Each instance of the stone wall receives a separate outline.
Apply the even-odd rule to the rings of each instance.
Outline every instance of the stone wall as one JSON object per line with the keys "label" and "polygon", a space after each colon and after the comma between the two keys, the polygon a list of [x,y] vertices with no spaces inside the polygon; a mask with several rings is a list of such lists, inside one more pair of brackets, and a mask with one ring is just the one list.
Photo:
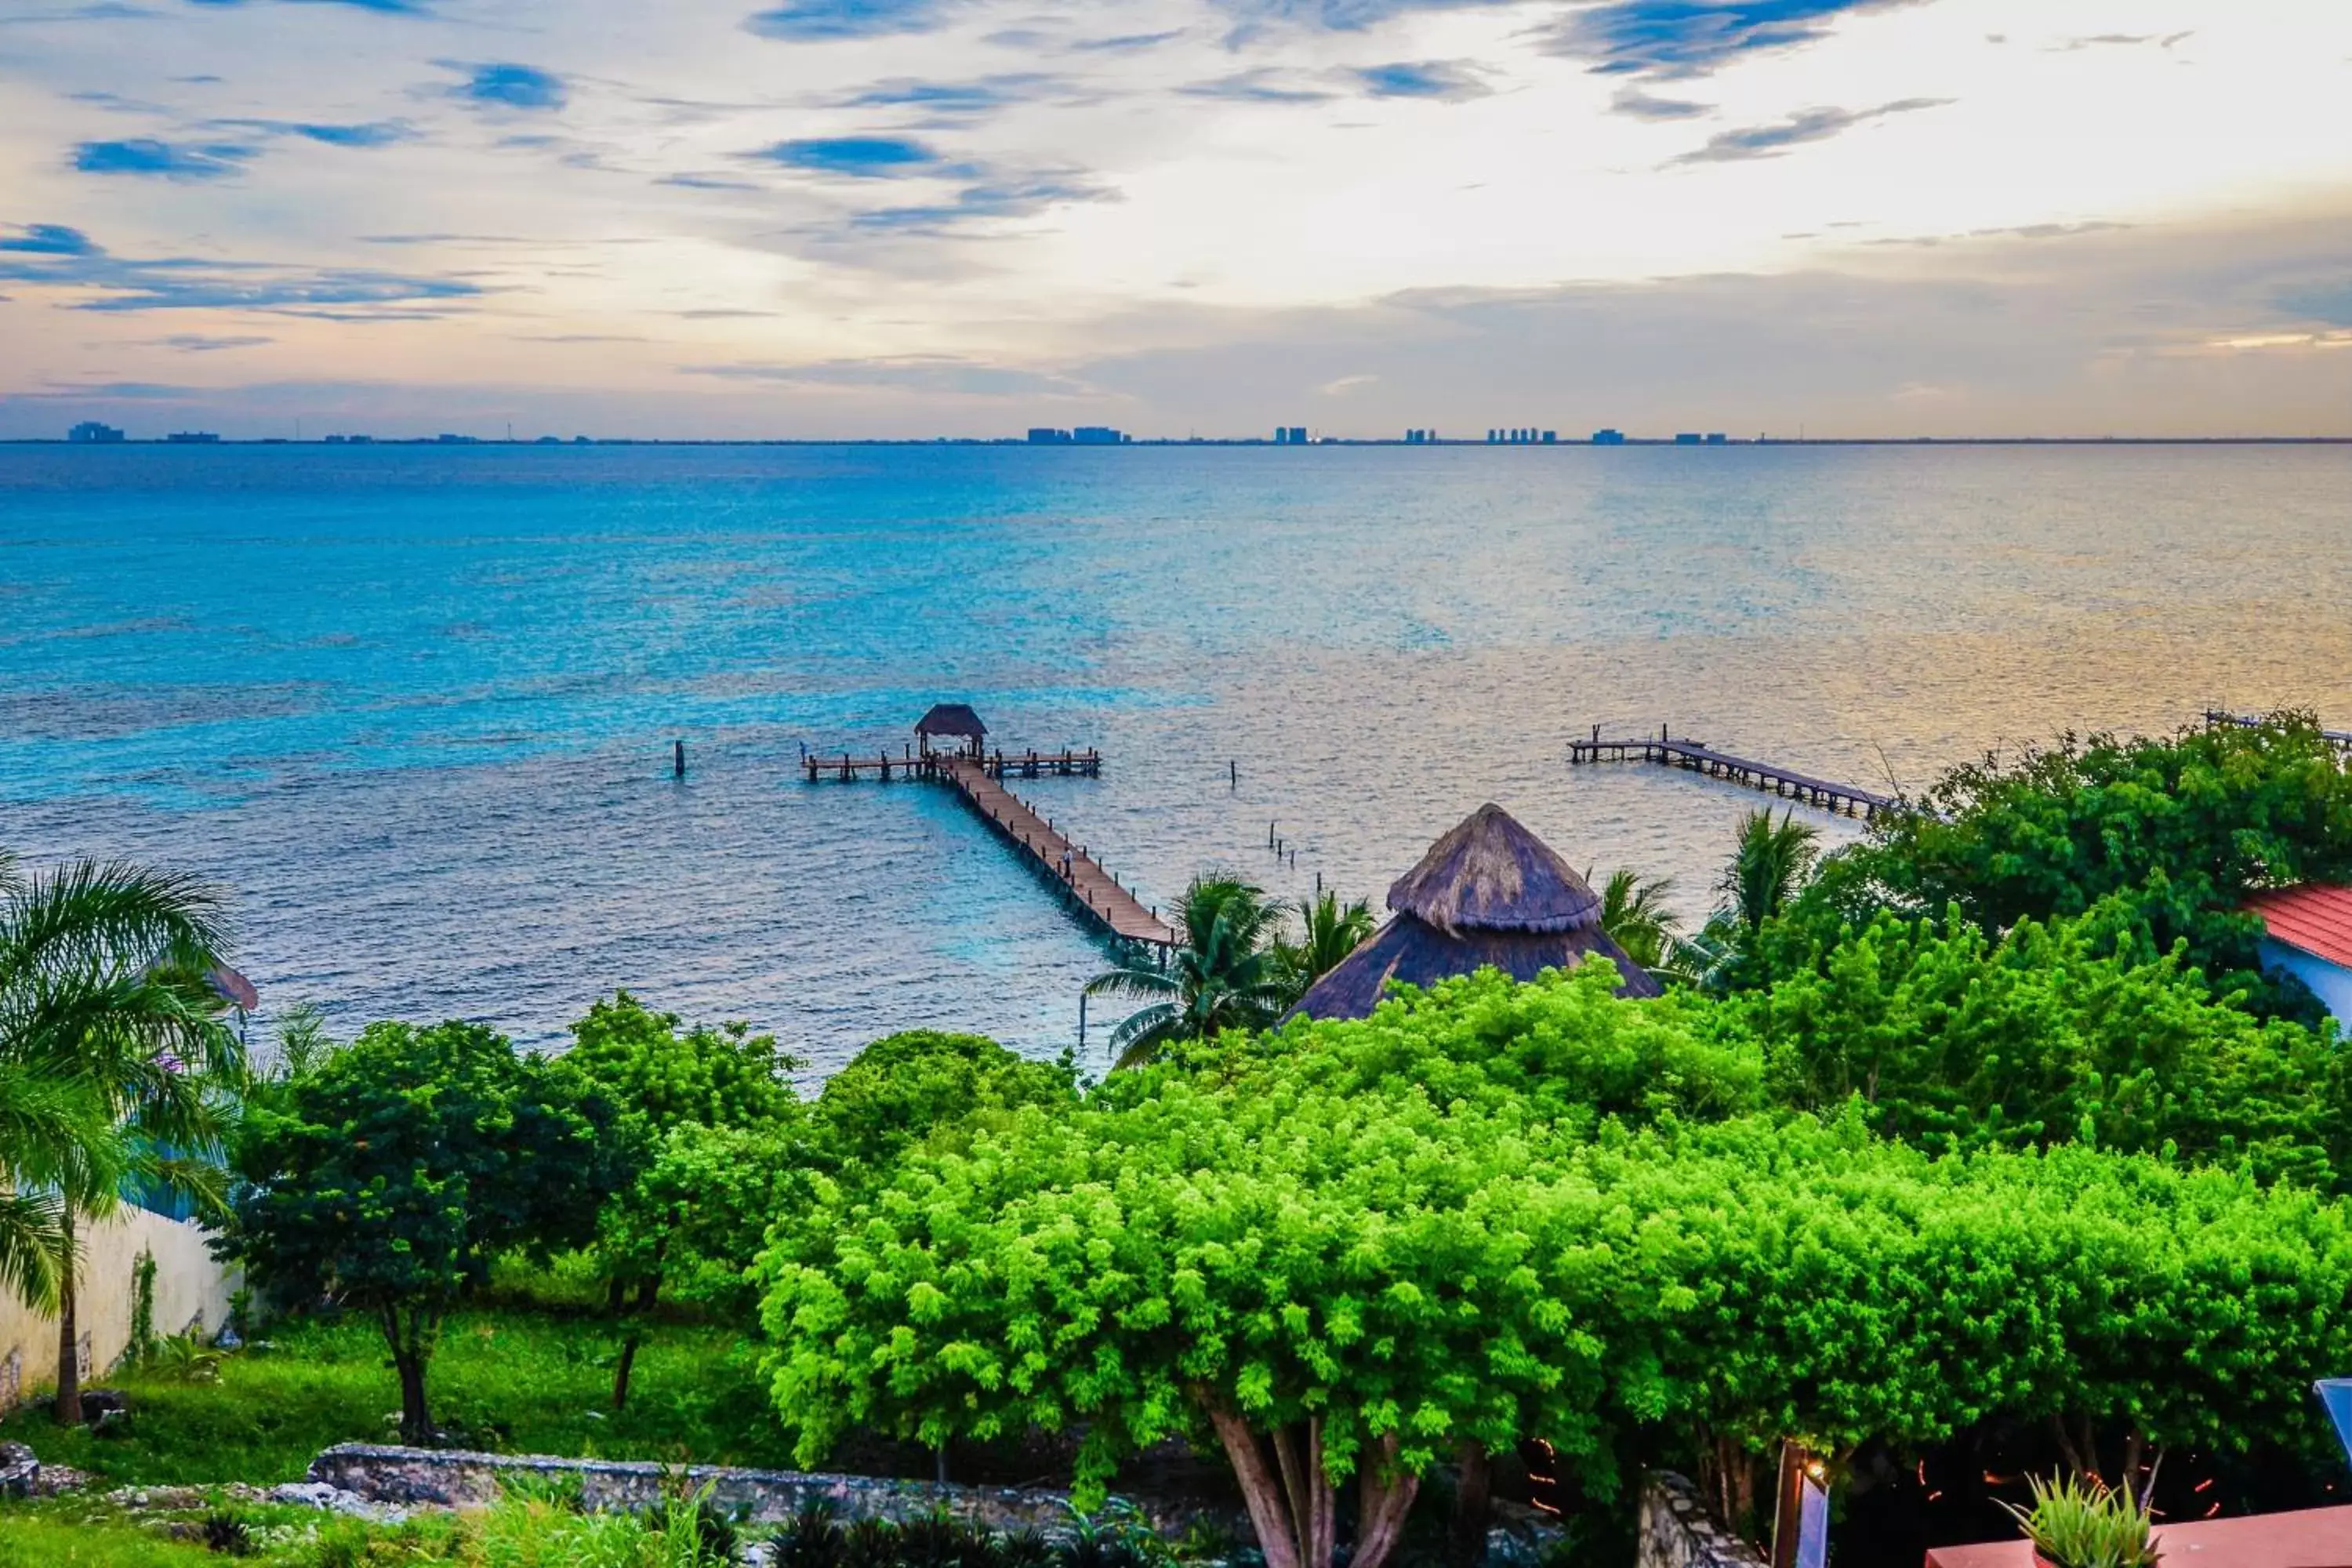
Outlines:
{"label": "stone wall", "polygon": [[[153,1326],[158,1335],[176,1335],[193,1326],[215,1332],[224,1323],[237,1272],[213,1259],[205,1244],[209,1233],[195,1224],[127,1206],[108,1221],[85,1225],[77,1234],[83,1251],[77,1303],[77,1322],[85,1349],[85,1379],[102,1375],[121,1359],[131,1343],[136,1260],[143,1251],[155,1258]],[[0,1291],[0,1415],[54,1387],[58,1345],[56,1320],[34,1314],[9,1292]]]}
{"label": "stone wall", "polygon": [[1718,1525],[1691,1481],[1672,1471],[1654,1471],[1644,1474],[1640,1500],[1637,1568],[1766,1568],[1764,1555]]}
{"label": "stone wall", "polygon": [[[507,1478],[530,1477],[559,1483],[576,1479],[585,1505],[593,1509],[638,1510],[657,1508],[672,1496],[710,1486],[715,1504],[757,1523],[783,1522],[810,1501],[828,1501],[845,1521],[873,1518],[904,1521],[940,1509],[992,1530],[1013,1532],[1034,1529],[1049,1535],[1066,1533],[1075,1520],[1067,1494],[1057,1490],[977,1487],[826,1474],[593,1460],[350,1444],[326,1449],[310,1465],[308,1479],[379,1504],[465,1506],[496,1501]],[[1234,1522],[1196,1509],[1115,1501],[1114,1506],[1173,1539],[1204,1518],[1229,1528]]]}

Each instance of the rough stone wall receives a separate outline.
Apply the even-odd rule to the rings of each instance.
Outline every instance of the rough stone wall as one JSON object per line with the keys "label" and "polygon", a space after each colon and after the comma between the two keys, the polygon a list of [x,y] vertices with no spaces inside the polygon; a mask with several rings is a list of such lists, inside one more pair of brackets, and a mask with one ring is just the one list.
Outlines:
{"label": "rough stone wall", "polygon": [[1716,1521],[1691,1480],[1669,1470],[1645,1473],[1640,1500],[1637,1568],[1765,1568],[1766,1559],[1752,1546],[1730,1534]]}
{"label": "rough stone wall", "polygon": [[[1034,1529],[1049,1535],[1066,1532],[1075,1520],[1066,1493],[1054,1490],[974,1487],[826,1474],[605,1461],[350,1444],[326,1449],[312,1462],[308,1479],[374,1502],[399,1506],[488,1504],[500,1497],[503,1478],[578,1479],[584,1504],[593,1509],[638,1510],[656,1508],[683,1489],[690,1493],[709,1485],[715,1504],[761,1524],[787,1521],[808,1501],[828,1500],[845,1521],[873,1518],[904,1521],[940,1509],[993,1530],[1013,1532]],[[1164,1535],[1180,1536],[1202,1514],[1200,1510],[1117,1503]]]}
{"label": "rough stone wall", "polygon": [[[87,1226],[78,1234],[83,1248],[77,1302],[78,1325],[88,1345],[88,1375],[101,1375],[120,1360],[131,1343],[136,1258],[145,1250],[156,1258],[153,1323],[158,1335],[175,1335],[193,1326],[215,1332],[223,1325],[238,1272],[211,1258],[203,1226],[127,1206],[109,1221]],[[54,1387],[58,1348],[56,1320],[34,1314],[8,1292],[0,1292],[0,1414]]]}

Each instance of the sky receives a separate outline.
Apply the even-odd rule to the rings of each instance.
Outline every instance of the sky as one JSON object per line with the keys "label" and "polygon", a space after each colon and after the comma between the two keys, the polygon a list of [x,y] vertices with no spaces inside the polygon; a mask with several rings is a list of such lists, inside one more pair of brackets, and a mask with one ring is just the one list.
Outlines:
{"label": "sky", "polygon": [[1108,424],[1152,437],[1261,435],[1278,423],[1339,436],[1480,436],[1492,426],[1827,436],[2352,434],[2352,3],[2307,0],[0,0],[0,437],[56,437],[79,419],[249,437],[329,433],[772,437],[1005,436],[1035,425]]}

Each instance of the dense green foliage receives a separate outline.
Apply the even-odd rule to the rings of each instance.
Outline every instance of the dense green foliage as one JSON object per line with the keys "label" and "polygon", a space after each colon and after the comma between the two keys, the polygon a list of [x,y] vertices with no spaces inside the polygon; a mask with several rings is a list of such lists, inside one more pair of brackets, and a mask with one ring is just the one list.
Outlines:
{"label": "dense green foliage", "polygon": [[974,1114],[1009,1110],[1024,1106],[1061,1106],[1076,1101],[1076,1077],[1069,1063],[1029,1061],[986,1037],[919,1030],[888,1036],[867,1046],[848,1064],[828,1079],[813,1107],[814,1135],[830,1159],[856,1171],[877,1172],[887,1168],[905,1148],[940,1127]]}
{"label": "dense green foliage", "polygon": [[1911,1448],[1997,1418],[2225,1452],[2292,1426],[2307,1379],[2351,1351],[2338,1310],[2352,1282],[2352,1234],[2337,1208],[2296,1186],[2080,1147],[1939,1159],[1870,1134],[1858,1106],[1832,1124],[1773,1115],[1693,1121],[1752,1103],[1761,1064],[1677,1004],[1621,1004],[1599,964],[1523,987],[1487,974],[1389,1003],[1370,1020],[1296,1026],[1265,1048],[1229,1043],[1127,1077],[1072,1112],[1032,1109],[957,1142],[911,1150],[883,1189],[840,1194],[805,1226],[781,1227],[765,1266],[775,1399],[807,1463],[861,1425],[925,1440],[1080,1429],[1079,1479],[1098,1488],[1119,1456],[1175,1435],[1225,1447],[1272,1563],[1316,1565],[1331,1549],[1293,1463],[1408,1506],[1414,1478],[1465,1453],[1539,1436],[1598,1490],[1610,1486],[1627,1434],[1664,1433],[1701,1453],[1759,1454],[1789,1434],[1838,1455],[1873,1439]]}
{"label": "dense green foliage", "polygon": [[2258,727],[2216,726],[2166,738],[2069,737],[2054,747],[1952,771],[1927,795],[1935,813],[1885,817],[1854,868],[1884,896],[1913,912],[1936,912],[1955,902],[1977,922],[2000,931],[2020,920],[2076,916],[2112,896],[2127,899],[2160,952],[2185,938],[2190,961],[2228,990],[2261,986],[2254,952],[2260,924],[2238,910],[2246,893],[2260,888],[2352,876],[2352,774],[2308,715],[2286,714]]}
{"label": "dense green foliage", "polygon": [[635,1122],[656,1141],[679,1125],[755,1129],[788,1121],[799,1109],[788,1075],[803,1065],[781,1050],[772,1036],[753,1036],[744,1023],[683,1027],[677,1015],[650,1011],[625,990],[596,1003],[571,1026],[574,1042],[563,1060],[612,1102],[626,1130]]}
{"label": "dense green foliage", "polygon": [[1277,963],[1283,971],[1285,986],[1294,997],[1301,994],[1325,973],[1336,967],[1375,932],[1377,922],[1368,900],[1342,901],[1336,892],[1326,890],[1312,898],[1300,898],[1296,906],[1301,925],[1297,938],[1277,937],[1273,945]]}
{"label": "dense green foliage", "polygon": [[2074,921],[2020,920],[1996,940],[1953,908],[1940,922],[1881,914],[1829,942],[1800,925],[1768,928],[1759,955],[1762,984],[1717,1004],[1717,1015],[1761,1044],[1774,1100],[1827,1111],[1859,1095],[1875,1130],[1934,1150],[2042,1144],[2081,1138],[2103,1147],[2155,1152],[2169,1147],[2191,1161],[2249,1162],[2259,1174],[2327,1188],[2352,1173],[2352,1081],[2341,1045],[2292,1022],[2260,1020],[2216,997],[2179,948],[2155,957],[2126,915],[2104,908]]}
{"label": "dense green foliage", "polygon": [[394,1022],[373,1025],[310,1075],[291,1081],[278,1109],[254,1108],[240,1148],[236,1225],[226,1243],[256,1281],[294,1302],[331,1296],[375,1319],[390,1349],[402,1385],[402,1434],[413,1442],[433,1438],[424,1378],[445,1316],[507,1250],[538,1252],[586,1241],[611,1174],[598,1138],[610,1112],[562,1064],[516,1052],[506,1038],[478,1024],[450,1022],[425,1028]]}

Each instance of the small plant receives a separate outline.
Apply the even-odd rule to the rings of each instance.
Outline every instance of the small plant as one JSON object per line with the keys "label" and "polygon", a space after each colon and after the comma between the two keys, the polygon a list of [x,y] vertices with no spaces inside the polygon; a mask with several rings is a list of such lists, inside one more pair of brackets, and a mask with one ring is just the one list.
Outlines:
{"label": "small plant", "polygon": [[205,1343],[199,1331],[192,1330],[183,1334],[162,1339],[152,1345],[147,1357],[169,1380],[190,1384],[217,1383],[225,1353]]}
{"label": "small plant", "polygon": [[152,1359],[156,1352],[158,1338],[154,1326],[155,1286],[158,1266],[150,1249],[142,1248],[134,1263],[133,1277],[133,1294],[129,1353],[134,1363],[143,1365]]}
{"label": "small plant", "polygon": [[866,1519],[856,1521],[844,1532],[841,1568],[898,1568],[901,1559],[899,1531],[893,1523],[878,1519]]}
{"label": "small plant", "polygon": [[842,1568],[846,1550],[845,1534],[834,1504],[827,1499],[813,1498],[803,1502],[777,1541],[774,1560],[777,1568]]}
{"label": "small plant", "polygon": [[214,1512],[203,1521],[203,1537],[207,1550],[215,1553],[241,1557],[250,1555],[255,1549],[249,1529],[242,1519],[226,1512]]}
{"label": "small plant", "polygon": [[2032,1505],[2023,1510],[2005,1501],[2000,1505],[2014,1516],[2039,1556],[2060,1568],[2154,1568],[2162,1554],[2151,1538],[2152,1518],[2144,1503],[2127,1489],[2117,1491],[2092,1479],[2070,1475],[2045,1482],[2039,1477],[2030,1478]]}

